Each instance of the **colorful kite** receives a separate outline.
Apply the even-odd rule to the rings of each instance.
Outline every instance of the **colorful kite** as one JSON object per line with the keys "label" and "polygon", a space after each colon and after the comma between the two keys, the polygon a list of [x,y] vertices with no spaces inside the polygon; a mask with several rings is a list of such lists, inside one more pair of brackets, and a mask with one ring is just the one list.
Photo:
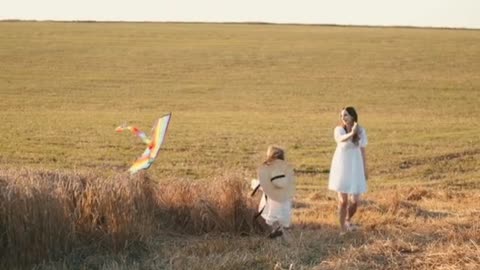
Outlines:
{"label": "colorful kite", "polygon": [[152,131],[151,138],[148,138],[144,132],[135,127],[127,126],[125,124],[116,128],[115,131],[120,133],[126,129],[131,131],[134,135],[140,138],[148,146],[143,153],[134,163],[129,169],[130,174],[134,174],[141,170],[148,169],[152,164],[157,156],[161,146],[165,138],[167,130],[171,116],[171,113],[163,116],[156,121],[153,126]]}

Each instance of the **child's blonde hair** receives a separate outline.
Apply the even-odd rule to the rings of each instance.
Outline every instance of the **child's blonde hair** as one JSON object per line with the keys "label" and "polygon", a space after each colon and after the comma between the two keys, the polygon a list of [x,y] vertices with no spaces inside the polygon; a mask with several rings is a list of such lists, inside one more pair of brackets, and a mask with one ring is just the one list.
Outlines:
{"label": "child's blonde hair", "polygon": [[270,145],[267,150],[267,155],[266,160],[262,163],[265,164],[269,164],[276,159],[285,160],[285,152],[281,147],[274,145]]}

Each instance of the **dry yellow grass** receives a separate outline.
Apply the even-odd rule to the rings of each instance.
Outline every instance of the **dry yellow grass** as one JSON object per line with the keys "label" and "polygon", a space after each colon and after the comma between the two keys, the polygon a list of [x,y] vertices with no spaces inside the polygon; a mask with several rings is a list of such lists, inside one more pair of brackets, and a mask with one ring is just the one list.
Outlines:
{"label": "dry yellow grass", "polygon": [[249,197],[248,185],[241,174],[226,174],[208,183],[169,179],[168,183],[156,183],[144,175],[133,177],[123,174],[106,179],[90,174],[23,170],[19,171],[1,171],[0,218],[2,268],[27,267],[37,263],[37,269],[72,269],[82,268],[117,269],[289,269],[343,269],[476,269],[480,264],[480,235],[478,186],[468,185],[446,190],[439,187],[390,187],[367,195],[357,219],[362,225],[362,230],[341,236],[336,225],[334,197],[323,192],[309,193],[301,192],[295,206],[291,243],[268,240],[253,219],[257,200]]}
{"label": "dry yellow grass", "polygon": [[226,232],[235,235],[246,235],[261,231],[261,227],[255,223],[253,218],[256,213],[255,202],[248,196],[247,183],[234,175],[227,175],[215,181],[215,186],[178,180],[167,184],[154,183],[144,175],[132,177],[126,174],[116,175],[111,178],[100,178],[93,173],[85,174],[24,170],[20,171],[0,171],[1,186],[0,203],[0,222],[2,247],[0,255],[4,268],[19,265],[26,266],[46,260],[56,260],[78,248],[105,249],[111,252],[118,252],[138,243],[146,243],[160,232],[165,231],[195,235],[214,232]]}

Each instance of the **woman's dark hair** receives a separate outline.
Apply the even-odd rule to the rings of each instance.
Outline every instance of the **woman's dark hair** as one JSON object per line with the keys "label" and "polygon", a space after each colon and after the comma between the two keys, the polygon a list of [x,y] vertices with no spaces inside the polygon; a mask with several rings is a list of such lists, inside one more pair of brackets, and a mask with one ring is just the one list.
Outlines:
{"label": "woman's dark hair", "polygon": [[[345,110],[351,117],[352,115],[353,120],[358,123],[358,115],[354,107],[348,106],[350,107],[344,107],[343,110]],[[352,142],[357,145],[358,145],[360,138],[359,133],[358,135],[358,131],[352,138]],[[343,127],[344,128],[346,132],[347,130],[345,125],[343,125]]]}

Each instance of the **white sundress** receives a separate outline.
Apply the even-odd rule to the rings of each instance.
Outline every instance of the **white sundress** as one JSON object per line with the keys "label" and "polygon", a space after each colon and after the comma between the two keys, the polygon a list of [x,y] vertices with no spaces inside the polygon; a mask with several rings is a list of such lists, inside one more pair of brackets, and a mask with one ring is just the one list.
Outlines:
{"label": "white sundress", "polygon": [[368,141],[365,129],[360,127],[360,132],[359,134],[360,138],[358,146],[353,143],[351,137],[348,141],[341,142],[342,137],[347,134],[343,127],[337,126],[334,131],[334,136],[337,146],[332,160],[329,178],[329,183],[328,188],[333,191],[350,194],[359,194],[367,192],[367,186],[365,177],[363,160],[360,148],[366,147]]}
{"label": "white sundress", "polygon": [[[278,202],[271,199],[266,196],[261,187],[259,188],[262,193],[261,200],[258,207],[258,211],[261,212],[261,216],[265,219],[266,223],[271,226],[276,222],[277,222],[281,225],[286,228],[290,227],[291,223],[292,207],[292,200],[290,199],[283,202]],[[258,186],[259,182],[257,179],[252,179],[251,188],[254,189]]]}
{"label": "white sundress", "polygon": [[291,223],[292,205],[292,200],[288,200],[284,202],[278,202],[266,197],[263,193],[262,198],[259,205],[259,211],[262,211],[261,215],[265,220],[268,225],[272,226],[276,221],[281,225],[286,228],[290,227]]}

